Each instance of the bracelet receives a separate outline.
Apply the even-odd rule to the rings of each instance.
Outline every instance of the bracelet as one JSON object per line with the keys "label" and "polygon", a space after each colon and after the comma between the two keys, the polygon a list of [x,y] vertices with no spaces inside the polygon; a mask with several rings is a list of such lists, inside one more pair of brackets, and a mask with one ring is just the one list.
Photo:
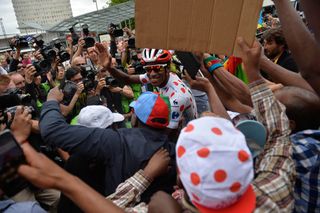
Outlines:
{"label": "bracelet", "polygon": [[224,66],[220,63],[220,60],[212,56],[204,60],[204,63],[209,72],[212,74],[214,70],[218,69],[219,68]]}

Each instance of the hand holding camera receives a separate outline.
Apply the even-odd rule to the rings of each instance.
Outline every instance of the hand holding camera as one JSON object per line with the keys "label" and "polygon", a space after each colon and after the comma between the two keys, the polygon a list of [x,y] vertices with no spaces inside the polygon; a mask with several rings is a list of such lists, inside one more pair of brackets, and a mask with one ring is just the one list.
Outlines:
{"label": "hand holding camera", "polygon": [[82,38],[80,38],[78,42],[78,48],[79,48],[83,49],[85,45],[85,40]]}
{"label": "hand holding camera", "polygon": [[79,95],[83,92],[84,88],[84,84],[81,82],[80,81],[77,85],[77,89],[76,94]]}
{"label": "hand holding camera", "polygon": [[64,94],[63,93],[59,88],[60,87],[56,87],[52,89],[51,89],[48,94],[47,99],[47,101],[54,100],[59,102],[60,103],[63,99]]}
{"label": "hand holding camera", "polygon": [[30,64],[26,66],[25,71],[25,79],[26,83],[30,84],[32,83],[34,79],[34,75],[36,74],[36,68],[32,65]]}
{"label": "hand holding camera", "polygon": [[11,129],[12,133],[19,144],[21,144],[26,141],[30,134],[32,125],[31,120],[31,116],[30,112],[27,107],[24,107],[21,106],[17,107],[13,121],[11,125]]}

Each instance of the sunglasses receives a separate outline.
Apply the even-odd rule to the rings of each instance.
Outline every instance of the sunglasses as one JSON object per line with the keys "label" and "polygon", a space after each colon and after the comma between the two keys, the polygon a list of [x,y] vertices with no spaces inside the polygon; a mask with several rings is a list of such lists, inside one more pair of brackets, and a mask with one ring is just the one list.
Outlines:
{"label": "sunglasses", "polygon": [[158,65],[150,66],[144,66],[144,70],[145,69],[147,73],[149,73],[153,71],[159,73],[157,72],[161,72],[165,71],[165,67],[168,65],[166,64],[162,65]]}

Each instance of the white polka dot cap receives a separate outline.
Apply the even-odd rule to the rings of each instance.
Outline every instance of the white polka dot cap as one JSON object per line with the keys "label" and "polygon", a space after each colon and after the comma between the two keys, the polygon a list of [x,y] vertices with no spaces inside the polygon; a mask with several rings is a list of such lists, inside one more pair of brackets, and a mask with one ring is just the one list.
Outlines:
{"label": "white polka dot cap", "polygon": [[251,185],[254,175],[253,162],[252,157],[243,134],[233,126],[231,122],[223,118],[211,117],[203,117],[192,121],[181,131],[176,148],[176,155],[179,177],[192,203],[199,209],[201,213],[214,212],[252,212],[255,207],[255,194]]}

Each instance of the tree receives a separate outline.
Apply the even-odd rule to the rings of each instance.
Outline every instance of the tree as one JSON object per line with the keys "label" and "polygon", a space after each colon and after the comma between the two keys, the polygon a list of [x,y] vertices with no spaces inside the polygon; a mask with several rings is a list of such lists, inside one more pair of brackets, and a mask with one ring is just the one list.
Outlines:
{"label": "tree", "polygon": [[107,3],[107,5],[108,3],[110,7],[111,6],[123,3],[128,1],[130,0],[108,0]]}

